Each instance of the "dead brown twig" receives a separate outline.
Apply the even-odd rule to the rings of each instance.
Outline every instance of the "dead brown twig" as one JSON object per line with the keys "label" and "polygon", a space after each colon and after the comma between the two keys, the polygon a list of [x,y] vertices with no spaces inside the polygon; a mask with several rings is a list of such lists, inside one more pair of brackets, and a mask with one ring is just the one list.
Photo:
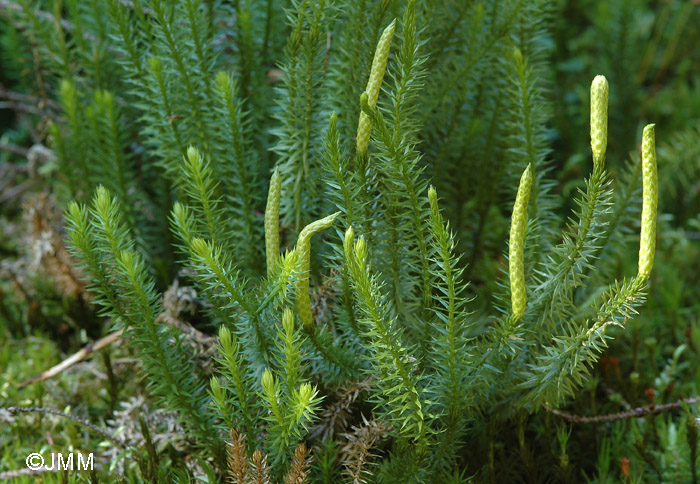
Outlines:
{"label": "dead brown twig", "polygon": [[20,477],[25,476],[36,476],[42,474],[46,472],[51,472],[46,469],[46,466],[41,467],[43,468],[37,469],[23,468],[19,469],[0,472],[0,481],[8,481],[11,479]]}
{"label": "dead brown twig", "polygon": [[40,109],[36,108],[36,107],[11,101],[0,101],[0,109],[5,109],[37,115],[42,115],[43,113]]}
{"label": "dead brown twig", "polygon": [[[45,107],[57,111],[61,109],[58,103],[49,99],[44,99],[34,96],[9,90],[0,83],[0,98],[4,99],[12,103],[19,103],[33,106],[42,109]],[[0,0],[0,7],[2,4],[3,0]]]}
{"label": "dead brown twig", "polygon": [[[83,360],[95,352],[100,350],[119,340],[123,334],[123,329],[120,329],[94,342],[87,345],[80,350],[56,365],[27,380],[20,383],[17,388],[22,388],[33,383],[46,380],[54,377]],[[161,322],[178,329],[189,338],[199,344],[214,351],[216,347],[213,345],[215,338],[207,335],[186,323],[163,312],[156,320],[156,322]]]}
{"label": "dead brown twig", "polygon": [[570,422],[587,424],[594,423],[602,423],[631,418],[638,418],[659,413],[686,405],[690,405],[700,403],[700,397],[694,397],[666,404],[658,405],[651,405],[643,407],[639,407],[628,411],[611,414],[594,416],[581,416],[564,412],[546,405],[542,405],[548,412]]}
{"label": "dead brown twig", "polygon": [[[53,151],[40,144],[35,144],[30,149],[11,143],[6,143],[0,142],[0,151],[6,151],[18,155],[27,159],[28,164],[10,163],[4,163],[0,164],[0,203],[19,200],[22,194],[32,188],[39,179],[36,173],[39,166],[47,163],[55,159],[55,155]],[[29,178],[18,184],[17,177],[21,174],[28,174]]]}
{"label": "dead brown twig", "polygon": [[169,325],[178,329],[184,334],[195,342],[204,346],[209,346],[213,347],[215,341],[215,337],[210,336],[200,331],[189,324],[179,319],[172,316],[166,312],[160,314],[156,320],[156,322],[164,322]]}
{"label": "dead brown twig", "polygon": [[40,381],[44,381],[53,377],[59,374],[68,368],[83,360],[95,352],[105,347],[118,340],[123,332],[123,328],[87,345],[80,350],[58,364],[43,372],[36,376],[22,382],[17,387],[22,388],[33,383]]}
{"label": "dead brown twig", "polygon": [[6,143],[2,142],[0,145],[0,151],[5,151],[26,158],[29,152],[27,148],[11,143]]}
{"label": "dead brown twig", "polygon": [[56,415],[72,421],[100,435],[104,438],[113,442],[123,448],[127,448],[130,446],[127,443],[111,435],[92,424],[73,415],[47,408],[35,407],[17,407],[12,406],[3,409],[14,415],[22,413],[38,413]]}
{"label": "dead brown twig", "polygon": [[4,186],[2,192],[0,195],[0,204],[10,201],[18,200],[21,194],[29,189],[36,183],[37,179],[27,179],[21,183],[10,188],[5,189]]}

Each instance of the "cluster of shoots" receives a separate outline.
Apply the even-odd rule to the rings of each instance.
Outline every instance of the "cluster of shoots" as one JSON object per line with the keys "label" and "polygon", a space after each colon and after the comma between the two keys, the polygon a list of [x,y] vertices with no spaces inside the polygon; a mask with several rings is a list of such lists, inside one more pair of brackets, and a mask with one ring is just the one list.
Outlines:
{"label": "cluster of shoots", "polygon": [[[297,253],[300,259],[300,278],[298,282],[296,297],[297,313],[302,324],[308,328],[314,325],[309,293],[309,280],[311,237],[317,233],[331,227],[340,212],[337,212],[324,218],[311,223],[304,227],[299,234],[296,247]],[[271,275],[279,257],[280,246],[279,237],[279,213],[281,193],[281,177],[276,169],[271,178],[264,220],[265,228],[265,242],[267,266],[267,275]],[[372,108],[376,107],[388,60],[390,49],[396,26],[396,20],[393,20],[384,30],[377,44],[368,81],[364,92],[362,96]],[[371,132],[371,122],[366,113],[362,111],[359,118],[356,143],[357,157],[365,157],[368,150]]]}
{"label": "cluster of shoots", "polygon": [[[299,259],[299,268],[300,278],[297,285],[296,298],[296,309],[300,320],[307,329],[313,325],[313,318],[309,291],[310,287],[309,278],[311,251],[311,240],[312,236],[332,226],[340,211],[321,219],[313,222],[305,226],[298,235],[296,247],[296,252]],[[281,193],[281,181],[278,170],[271,177],[265,214],[265,244],[268,276],[272,273],[279,257],[280,244],[279,237],[279,209]]]}
{"label": "cluster of shoots", "polygon": [[[637,278],[644,283],[648,280],[652,269],[655,251],[658,196],[658,183],[655,146],[654,123],[644,127],[642,143],[643,202],[641,224],[640,243]],[[527,206],[532,183],[532,168],[528,165],[521,178],[512,214],[510,233],[509,254],[509,272],[511,295],[511,317],[513,321],[520,321],[524,315],[527,304],[527,295],[524,270],[524,246],[527,233]],[[591,116],[590,127],[594,172],[603,173],[608,135],[608,107],[609,87],[606,77],[597,75],[591,85]]]}
{"label": "cluster of shoots", "polygon": [[[518,322],[523,318],[527,305],[527,292],[525,278],[524,249],[528,225],[528,206],[534,174],[532,165],[528,165],[522,174],[512,212],[509,243],[509,275],[511,299],[511,321]],[[638,269],[638,277],[643,283],[648,280],[653,265],[655,248],[658,187],[654,131],[654,124],[644,127],[642,146],[643,199]],[[602,173],[604,169],[608,134],[608,109],[609,87],[606,77],[598,74],[591,83],[590,132],[594,172]],[[297,288],[297,312],[302,323],[307,327],[313,324],[309,292],[310,240],[313,235],[331,226],[340,213],[336,213],[308,225],[300,232],[297,243],[297,251],[300,257],[301,275]],[[368,81],[362,97],[370,107],[376,107],[380,90],[384,76],[396,24],[395,19],[383,32],[377,44]],[[271,179],[265,218],[266,255],[269,276],[279,255],[279,235],[278,228],[281,181],[276,170]],[[358,157],[365,157],[369,148],[371,124],[366,112],[361,111],[358,124],[356,150]]]}

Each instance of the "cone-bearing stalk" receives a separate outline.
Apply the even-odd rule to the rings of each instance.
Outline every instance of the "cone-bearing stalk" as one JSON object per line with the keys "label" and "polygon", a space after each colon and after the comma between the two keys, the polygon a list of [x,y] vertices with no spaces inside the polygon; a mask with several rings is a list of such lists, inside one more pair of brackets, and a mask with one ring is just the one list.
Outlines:
{"label": "cone-bearing stalk", "polygon": [[341,212],[337,212],[320,220],[311,223],[303,228],[298,237],[296,248],[300,261],[300,266],[301,276],[297,285],[296,304],[299,317],[304,326],[308,327],[313,324],[313,319],[310,300],[309,289],[310,253],[310,245],[311,237],[315,234],[330,227]]}
{"label": "cone-bearing stalk", "polygon": [[531,165],[528,165],[521,177],[512,215],[509,246],[509,273],[511,293],[512,314],[515,321],[522,319],[525,311],[527,300],[524,273],[524,245],[527,228],[527,212],[532,182],[532,172]]}
{"label": "cone-bearing stalk", "polygon": [[655,134],[654,123],[645,127],[643,132],[642,147],[643,200],[641,223],[640,244],[638,264],[638,276],[645,281],[649,278],[653,266],[655,251],[658,196],[658,181],[655,142]]}
{"label": "cone-bearing stalk", "polygon": [[278,169],[275,169],[270,181],[264,221],[267,273],[268,277],[271,275],[276,261],[279,256],[279,214],[281,187],[281,180]]}
{"label": "cone-bearing stalk", "polygon": [[[368,103],[372,108],[376,107],[377,102],[380,89],[386,68],[390,48],[396,25],[395,19],[384,31],[378,42],[373,60],[369,78],[365,91],[368,97]],[[356,148],[358,156],[364,156],[368,148],[371,129],[369,117],[363,112],[360,113],[357,135]]]}
{"label": "cone-bearing stalk", "polygon": [[592,82],[591,87],[590,129],[591,139],[591,146],[593,154],[594,168],[600,169],[605,158],[607,144],[608,128],[608,106],[609,88],[607,79],[601,75],[597,75]]}

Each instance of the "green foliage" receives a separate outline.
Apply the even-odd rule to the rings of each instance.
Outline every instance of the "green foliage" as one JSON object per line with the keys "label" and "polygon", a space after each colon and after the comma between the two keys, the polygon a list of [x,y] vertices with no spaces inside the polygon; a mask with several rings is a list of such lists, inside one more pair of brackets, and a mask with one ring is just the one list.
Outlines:
{"label": "green foliage", "polygon": [[277,164],[282,180],[282,196],[281,209],[284,219],[298,231],[315,215],[319,197],[317,181],[312,174],[318,170],[319,155],[322,146],[320,133],[326,116],[319,94],[325,75],[325,37],[332,21],[332,13],[330,1],[311,2],[303,0],[294,0],[287,14],[287,20],[291,31],[288,38],[284,54],[285,60],[281,67],[283,78],[276,94],[279,110],[276,115],[278,126],[273,132],[279,140],[273,149],[280,160]]}
{"label": "green foliage", "polygon": [[[97,331],[121,331],[140,378],[122,390],[109,362],[104,404],[112,415],[120,400],[143,389],[155,408],[169,414],[179,434],[175,443],[158,444],[153,421],[139,420],[139,439],[102,474],[110,481],[187,482],[197,479],[268,482],[526,482],[625,479],[689,480],[697,474],[698,438],[693,403],[680,418],[668,414],[618,422],[597,434],[562,424],[552,409],[568,404],[579,413],[596,413],[605,389],[642,407],[640,378],[668,404],[675,380],[687,378],[682,397],[697,394],[700,374],[680,359],[684,351],[700,356],[700,331],[684,322],[696,307],[697,273],[679,275],[675,268],[700,264],[700,253],[686,232],[700,230],[692,178],[697,172],[697,126],[685,126],[674,136],[659,135],[659,170],[657,175],[653,125],[644,128],[641,158],[632,153],[624,170],[619,156],[633,147],[645,119],[667,118],[658,104],[642,110],[650,74],[666,77],[685,28],[682,15],[697,15],[682,5],[665,6],[646,53],[635,47],[648,2],[627,0],[603,3],[526,1],[311,0],[218,2],[207,0],[109,0],[103,4],[24,0],[9,8],[2,42],[18,47],[16,56],[2,62],[16,69],[32,58],[34,79],[16,74],[38,97],[58,103],[41,125],[58,167],[51,188],[66,208],[67,243],[101,318]],[[551,42],[562,31],[561,13],[586,10],[583,44],[603,25],[617,49],[597,62],[561,59],[572,47]],[[629,354],[624,382],[600,374],[620,346]],[[676,307],[666,341],[650,340],[667,307]],[[677,220],[657,216],[657,201],[682,200]],[[591,106],[560,91],[580,88],[581,79],[591,80]],[[186,310],[168,301],[183,288],[193,294]],[[636,458],[631,468],[618,471],[617,458]],[[3,321],[15,319],[7,305],[0,297]],[[0,353],[9,374],[21,374]],[[660,61],[655,53],[661,43],[668,48]]]}
{"label": "green foliage", "polygon": [[69,206],[67,221],[71,229],[71,242],[83,264],[96,278],[93,287],[98,297],[97,302],[116,323],[118,327],[124,327],[132,345],[138,348],[149,389],[165,406],[179,412],[190,430],[198,436],[198,440],[215,457],[221,458],[221,449],[213,433],[213,416],[207,411],[204,388],[198,377],[196,370],[187,364],[187,355],[184,350],[181,336],[171,328],[156,321],[161,308],[152,279],[147,273],[142,257],[135,249],[128,227],[123,221],[118,203],[105,188],[99,186],[90,208],[73,203]]}

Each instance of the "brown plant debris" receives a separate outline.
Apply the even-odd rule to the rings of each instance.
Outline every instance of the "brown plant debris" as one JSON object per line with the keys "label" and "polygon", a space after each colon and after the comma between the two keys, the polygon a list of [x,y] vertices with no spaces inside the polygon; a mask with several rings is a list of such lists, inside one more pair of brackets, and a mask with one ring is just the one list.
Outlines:
{"label": "brown plant debris", "polygon": [[353,427],[353,431],[342,435],[348,440],[341,450],[343,457],[344,472],[351,480],[352,484],[362,484],[366,483],[368,478],[373,476],[369,466],[373,465],[372,459],[376,457],[373,451],[381,440],[385,439],[389,434],[391,430],[390,426],[382,422],[373,419],[369,421],[362,415],[363,423],[360,427]]}
{"label": "brown plant debris", "polygon": [[230,432],[230,437],[231,441],[228,444],[227,452],[228,476],[227,482],[231,484],[248,484],[248,460],[246,450],[246,438],[233,427]]}
{"label": "brown plant debris", "polygon": [[253,484],[271,484],[272,482],[270,478],[270,467],[267,461],[267,455],[264,456],[260,450],[256,450],[253,455],[251,465],[252,469],[250,483]]}
{"label": "brown plant debris", "polygon": [[64,244],[64,233],[62,213],[57,207],[52,197],[45,192],[29,199],[24,208],[25,218],[29,228],[26,242],[26,246],[30,248],[29,261],[29,271],[36,273],[41,273],[49,278],[63,296],[72,297],[83,295],[86,291],[80,277],[80,272],[73,263],[70,255]]}
{"label": "brown plant debris", "polygon": [[284,484],[302,484],[306,483],[310,470],[310,465],[311,457],[307,450],[306,446],[302,443],[296,447],[291,467],[284,480]]}
{"label": "brown plant debris", "polygon": [[597,423],[610,422],[623,419],[643,417],[649,415],[661,413],[665,411],[681,407],[685,405],[690,405],[700,403],[700,397],[695,397],[660,405],[653,404],[643,407],[634,408],[628,411],[605,415],[589,416],[581,416],[569,413],[543,405],[546,410],[552,414],[574,423]]}
{"label": "brown plant debris", "polygon": [[371,387],[371,379],[369,378],[358,382],[352,382],[338,389],[335,395],[335,400],[332,404],[325,408],[321,414],[318,422],[313,428],[310,434],[313,437],[319,437],[324,441],[336,434],[346,430],[351,414],[351,410],[353,405],[361,393],[369,391]]}

